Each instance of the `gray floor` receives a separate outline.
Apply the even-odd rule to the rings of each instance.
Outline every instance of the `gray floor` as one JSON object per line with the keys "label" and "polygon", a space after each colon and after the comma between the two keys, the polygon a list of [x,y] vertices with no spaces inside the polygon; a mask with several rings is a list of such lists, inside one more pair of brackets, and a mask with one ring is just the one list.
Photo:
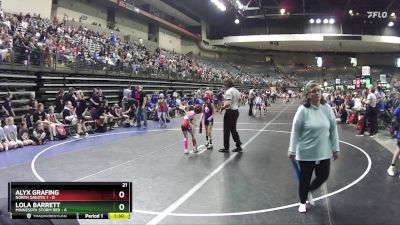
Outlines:
{"label": "gray floor", "polygon": [[[298,203],[297,182],[291,165],[286,157],[292,120],[299,103],[295,101],[288,104],[278,103],[272,105],[269,112],[261,118],[248,117],[246,109],[241,109],[238,125],[239,133],[244,146],[244,154],[223,154],[216,151],[222,147],[221,115],[217,116],[214,134],[214,150],[207,150],[199,154],[183,155],[182,136],[178,126],[179,121],[172,121],[169,128],[164,130],[138,133],[135,129],[118,129],[111,135],[81,140],[70,147],[72,151],[66,151],[55,154],[63,148],[68,148],[68,144],[51,149],[42,154],[35,163],[36,172],[46,181],[131,181],[133,185],[133,211],[131,220],[127,222],[80,220],[80,224],[144,224],[148,223],[171,224],[399,224],[399,178],[387,177],[386,170],[392,154],[370,137],[355,137],[356,131],[352,126],[342,125],[339,128],[340,139],[366,151],[372,160],[372,167],[366,176],[357,183],[341,192],[316,202],[316,206],[308,209],[306,214],[297,213],[297,206],[271,211],[275,208]],[[338,190],[357,180],[368,168],[368,159],[362,152],[346,144],[340,143],[341,151],[340,160],[333,163],[330,178],[326,184],[315,193],[315,198]],[[32,173],[30,162],[0,169],[0,198],[7,198],[7,181],[38,181],[37,177]],[[203,145],[205,141],[204,134],[198,140],[199,145]],[[117,132],[135,131],[135,133],[117,135]],[[241,212],[246,215],[228,215]],[[260,210],[269,211],[271,212],[256,212]],[[182,215],[171,215],[167,213],[174,213]]]}

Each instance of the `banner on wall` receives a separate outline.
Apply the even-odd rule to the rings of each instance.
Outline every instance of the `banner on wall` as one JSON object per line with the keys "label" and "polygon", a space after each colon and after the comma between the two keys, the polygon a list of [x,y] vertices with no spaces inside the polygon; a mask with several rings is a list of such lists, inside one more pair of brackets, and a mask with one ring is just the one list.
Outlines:
{"label": "banner on wall", "polygon": [[380,83],[387,83],[386,76],[386,74],[380,74]]}
{"label": "banner on wall", "polygon": [[370,67],[368,66],[362,66],[362,75],[365,76],[370,76]]}
{"label": "banner on wall", "polygon": [[361,88],[361,80],[362,79],[358,78],[356,80],[356,88],[359,89]]}

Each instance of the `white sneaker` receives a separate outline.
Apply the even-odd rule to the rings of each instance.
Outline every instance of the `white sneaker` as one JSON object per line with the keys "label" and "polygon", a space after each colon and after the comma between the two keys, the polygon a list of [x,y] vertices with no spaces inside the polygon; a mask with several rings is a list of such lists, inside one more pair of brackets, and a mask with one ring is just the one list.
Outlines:
{"label": "white sneaker", "polygon": [[73,137],[76,138],[80,138],[80,136],[81,135],[77,134]]}
{"label": "white sneaker", "polygon": [[118,128],[119,127],[117,123],[115,123],[113,127],[116,128]]}
{"label": "white sneaker", "polygon": [[189,151],[188,150],[184,150],[184,154],[189,154]]}
{"label": "white sneaker", "polygon": [[299,212],[302,213],[306,213],[306,204],[301,204],[300,202],[300,205],[298,209]]}
{"label": "white sneaker", "polygon": [[388,175],[393,177],[394,175],[395,177],[396,172],[396,168],[395,167],[391,165],[387,170]]}
{"label": "white sneaker", "polygon": [[197,148],[193,148],[192,152],[194,153],[198,153],[199,151],[198,152]]}
{"label": "white sneaker", "polygon": [[308,194],[308,201],[311,206],[315,206],[315,202],[311,193],[310,191]]}
{"label": "white sneaker", "polygon": [[85,138],[88,138],[89,136],[89,134],[87,133],[85,133]]}

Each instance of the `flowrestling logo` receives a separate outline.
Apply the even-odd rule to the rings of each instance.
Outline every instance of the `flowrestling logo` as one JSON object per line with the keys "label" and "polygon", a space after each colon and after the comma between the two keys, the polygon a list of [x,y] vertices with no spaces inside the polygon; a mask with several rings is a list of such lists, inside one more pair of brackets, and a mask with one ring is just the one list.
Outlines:
{"label": "flowrestling logo", "polygon": [[369,18],[387,18],[388,14],[388,13],[384,11],[385,12],[377,11],[367,11],[368,17]]}

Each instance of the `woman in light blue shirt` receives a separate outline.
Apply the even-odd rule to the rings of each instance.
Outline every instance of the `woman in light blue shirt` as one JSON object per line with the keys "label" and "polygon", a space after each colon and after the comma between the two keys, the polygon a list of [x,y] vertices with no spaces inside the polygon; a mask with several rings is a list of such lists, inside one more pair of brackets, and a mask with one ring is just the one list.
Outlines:
{"label": "woman in light blue shirt", "polygon": [[[320,86],[316,81],[309,81],[305,87],[304,104],[299,107],[294,117],[288,154],[291,160],[298,160],[300,167],[300,172],[299,193],[300,201],[299,212],[306,213],[306,203],[307,197],[311,205],[314,205],[310,191],[312,191],[320,187],[328,179],[330,168],[330,158],[337,159],[339,150],[338,136],[335,116],[329,104],[328,105],[322,96]],[[312,174],[315,169],[316,178],[310,184]]]}

